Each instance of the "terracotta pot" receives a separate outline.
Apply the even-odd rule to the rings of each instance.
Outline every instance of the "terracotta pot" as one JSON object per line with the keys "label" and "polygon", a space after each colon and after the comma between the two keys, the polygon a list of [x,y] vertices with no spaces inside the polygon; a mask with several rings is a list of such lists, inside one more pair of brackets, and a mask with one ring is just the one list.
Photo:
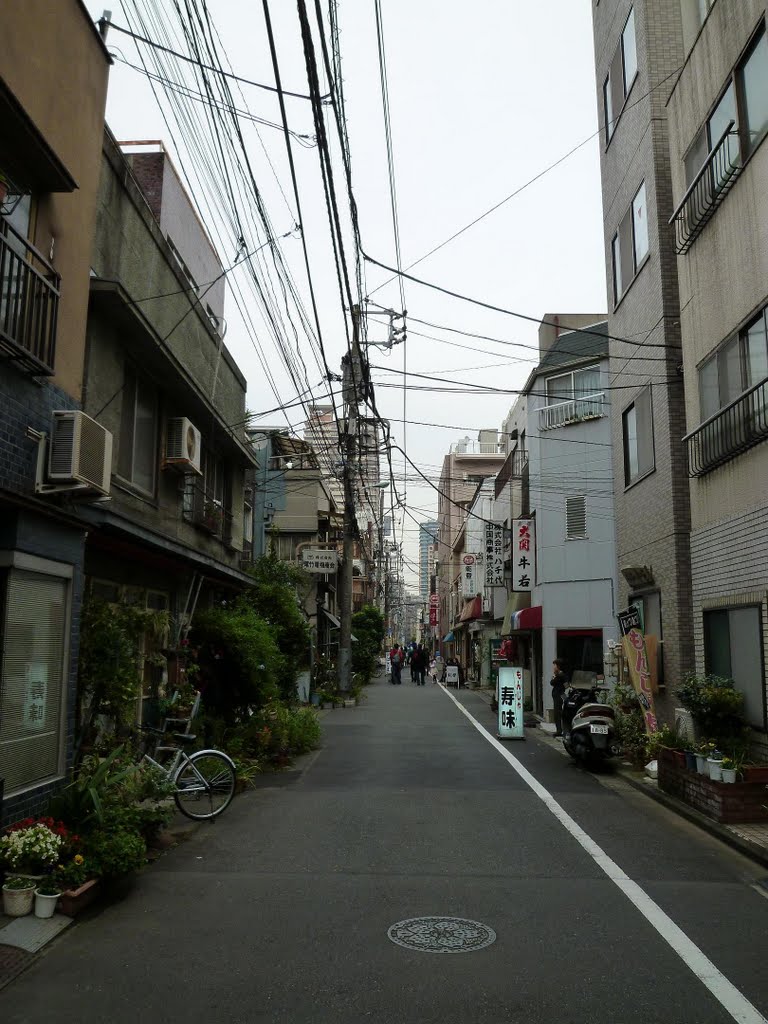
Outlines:
{"label": "terracotta pot", "polygon": [[98,898],[101,891],[100,879],[91,879],[76,889],[63,892],[59,898],[59,909],[61,913],[71,917],[75,917]]}

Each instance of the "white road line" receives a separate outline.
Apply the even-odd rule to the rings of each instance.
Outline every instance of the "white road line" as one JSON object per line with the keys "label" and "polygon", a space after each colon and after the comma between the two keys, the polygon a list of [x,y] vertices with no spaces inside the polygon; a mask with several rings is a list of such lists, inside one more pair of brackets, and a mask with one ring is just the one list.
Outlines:
{"label": "white road line", "polygon": [[687,936],[643,889],[627,875],[577,823],[507,748],[495,738],[476,720],[446,687],[441,688],[488,742],[494,747],[592,858],[608,877],[626,896],[738,1024],[768,1024],[765,1017],[719,970],[693,941]]}

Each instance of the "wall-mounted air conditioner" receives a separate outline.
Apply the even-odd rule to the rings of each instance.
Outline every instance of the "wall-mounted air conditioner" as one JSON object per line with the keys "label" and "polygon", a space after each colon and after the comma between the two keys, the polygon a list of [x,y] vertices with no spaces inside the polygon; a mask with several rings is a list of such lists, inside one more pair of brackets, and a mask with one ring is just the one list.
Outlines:
{"label": "wall-mounted air conditioner", "polygon": [[194,473],[202,475],[201,466],[201,432],[186,417],[169,418],[167,424],[164,466],[175,469],[183,473]]}
{"label": "wall-mounted air conditioner", "polygon": [[[48,461],[47,478],[58,485],[72,485],[72,489],[88,489],[107,496],[110,491],[112,452],[112,434],[96,421],[81,411],[73,410],[53,411],[53,424],[48,446]],[[43,492],[47,489],[43,484],[39,489]],[[67,486],[55,489],[66,490]]]}

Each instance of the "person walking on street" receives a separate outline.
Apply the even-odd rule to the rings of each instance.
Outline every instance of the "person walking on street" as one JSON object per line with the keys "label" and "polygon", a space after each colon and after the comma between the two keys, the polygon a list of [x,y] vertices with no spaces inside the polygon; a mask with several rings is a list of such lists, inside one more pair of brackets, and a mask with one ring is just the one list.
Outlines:
{"label": "person walking on street", "polygon": [[422,645],[418,645],[417,651],[419,660],[418,667],[418,684],[424,686],[427,670],[428,656],[426,651]]}
{"label": "person walking on street", "polygon": [[559,737],[562,736],[562,704],[566,685],[568,681],[565,671],[565,664],[564,660],[560,658],[556,658],[553,662],[553,676],[550,682],[552,689],[552,693],[554,709],[554,716],[556,731],[555,735]]}
{"label": "person walking on street", "polygon": [[401,671],[404,658],[403,653],[396,642],[390,652],[391,674],[391,683],[394,685],[401,684]]}

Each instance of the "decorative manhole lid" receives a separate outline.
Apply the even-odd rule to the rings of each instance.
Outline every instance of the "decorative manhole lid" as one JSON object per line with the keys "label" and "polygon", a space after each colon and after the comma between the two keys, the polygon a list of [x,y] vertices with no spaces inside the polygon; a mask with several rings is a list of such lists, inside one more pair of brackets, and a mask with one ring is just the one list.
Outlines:
{"label": "decorative manhole lid", "polygon": [[441,953],[464,953],[481,949],[493,943],[496,939],[496,933],[489,927],[479,922],[466,919],[447,917],[423,917],[400,921],[390,927],[387,934],[391,941],[406,948],[424,952]]}
{"label": "decorative manhole lid", "polygon": [[11,945],[0,944],[0,989],[25,969],[34,957],[27,951]]}

